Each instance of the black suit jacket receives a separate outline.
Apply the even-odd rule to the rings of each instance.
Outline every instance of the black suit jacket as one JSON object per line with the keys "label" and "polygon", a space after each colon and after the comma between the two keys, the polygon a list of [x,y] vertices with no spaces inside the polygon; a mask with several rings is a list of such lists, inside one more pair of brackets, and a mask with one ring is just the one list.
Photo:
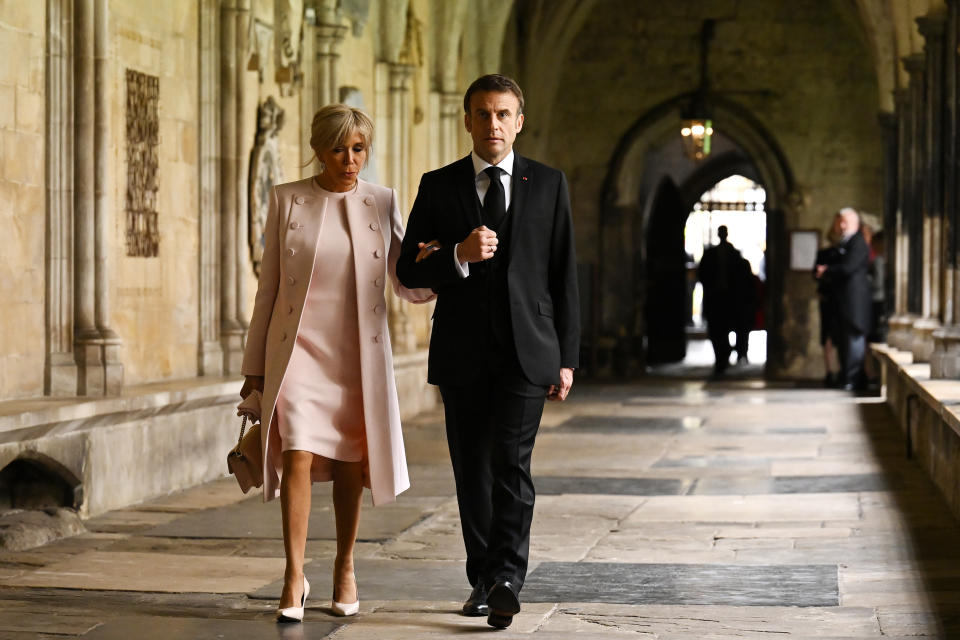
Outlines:
{"label": "black suit jacket", "polygon": [[872,310],[872,293],[868,275],[869,263],[869,249],[861,232],[859,231],[837,247],[837,261],[828,265],[823,277],[828,277],[832,291],[836,298],[837,308],[848,325],[860,333],[868,333],[870,329]]}
{"label": "black suit jacket", "polygon": [[[543,387],[558,383],[560,367],[578,367],[580,326],[573,225],[566,178],[562,172],[514,154],[510,212],[505,222],[510,240],[506,275],[509,313],[517,359],[527,380]],[[466,383],[487,369],[489,353],[484,349],[484,338],[489,331],[490,299],[485,276],[486,263],[470,264],[470,275],[463,279],[454,266],[454,247],[482,224],[472,161],[469,156],[440,169],[424,174],[408,222],[396,273],[406,287],[430,287],[437,293],[429,355],[428,382],[441,385]],[[442,248],[417,264],[418,243],[439,240]]]}

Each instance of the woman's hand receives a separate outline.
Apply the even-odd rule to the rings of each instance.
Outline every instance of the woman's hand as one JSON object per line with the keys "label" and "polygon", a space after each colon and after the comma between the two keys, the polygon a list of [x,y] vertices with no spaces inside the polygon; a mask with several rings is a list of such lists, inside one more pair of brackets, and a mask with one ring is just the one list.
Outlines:
{"label": "woman's hand", "polygon": [[263,392],[264,384],[264,376],[256,376],[246,375],[245,380],[240,392],[241,398],[244,399],[255,390]]}
{"label": "woman's hand", "polygon": [[438,240],[434,240],[427,243],[419,242],[418,247],[420,250],[415,261],[418,263],[428,257],[435,251],[439,250],[442,247]]}

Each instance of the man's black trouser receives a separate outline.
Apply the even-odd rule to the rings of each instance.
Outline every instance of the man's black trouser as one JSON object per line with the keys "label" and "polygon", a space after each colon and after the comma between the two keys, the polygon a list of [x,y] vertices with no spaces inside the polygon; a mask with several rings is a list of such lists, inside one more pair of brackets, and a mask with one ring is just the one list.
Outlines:
{"label": "man's black trouser", "polygon": [[480,580],[489,588],[497,580],[506,579],[521,587],[527,571],[530,528],[533,514],[535,493],[530,470],[532,452],[542,413],[546,390],[525,380],[516,368],[513,374],[490,373],[471,385],[440,385],[444,405],[448,445],[454,473],[463,536],[467,555],[466,573],[472,587]]}

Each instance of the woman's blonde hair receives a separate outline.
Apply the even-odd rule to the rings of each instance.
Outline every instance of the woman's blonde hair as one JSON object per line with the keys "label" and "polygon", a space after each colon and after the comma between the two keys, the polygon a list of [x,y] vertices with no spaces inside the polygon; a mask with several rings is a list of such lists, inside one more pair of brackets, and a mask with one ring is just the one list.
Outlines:
{"label": "woman's blonde hair", "polygon": [[369,116],[361,110],[342,104],[328,104],[317,111],[312,120],[311,129],[310,146],[319,158],[320,153],[346,143],[347,139],[355,132],[359,133],[364,142],[365,146],[369,149],[373,141],[374,125]]}

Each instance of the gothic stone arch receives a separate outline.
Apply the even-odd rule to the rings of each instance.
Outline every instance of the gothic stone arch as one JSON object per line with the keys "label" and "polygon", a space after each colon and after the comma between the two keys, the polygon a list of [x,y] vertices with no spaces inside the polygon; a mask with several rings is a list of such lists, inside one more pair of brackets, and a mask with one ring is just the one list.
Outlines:
{"label": "gothic stone arch", "polygon": [[[641,264],[646,203],[641,187],[644,176],[646,153],[677,134],[681,109],[693,95],[685,93],[658,104],[637,120],[621,139],[612,157],[602,192],[599,237],[600,247],[599,279],[600,303],[592,309],[591,362],[596,366],[599,345],[613,345],[614,352],[625,349],[620,343],[626,341],[636,344],[643,334],[642,317],[643,301],[636,298],[643,293],[638,283],[643,274],[629,266]],[[785,366],[784,323],[783,302],[788,220],[794,219],[803,201],[797,192],[792,171],[783,152],[773,136],[754,115],[738,103],[720,96],[713,96],[714,129],[734,142],[756,172],[756,177],[767,191],[767,285],[768,351],[767,376],[776,377]],[[729,170],[738,164],[731,163]]]}

